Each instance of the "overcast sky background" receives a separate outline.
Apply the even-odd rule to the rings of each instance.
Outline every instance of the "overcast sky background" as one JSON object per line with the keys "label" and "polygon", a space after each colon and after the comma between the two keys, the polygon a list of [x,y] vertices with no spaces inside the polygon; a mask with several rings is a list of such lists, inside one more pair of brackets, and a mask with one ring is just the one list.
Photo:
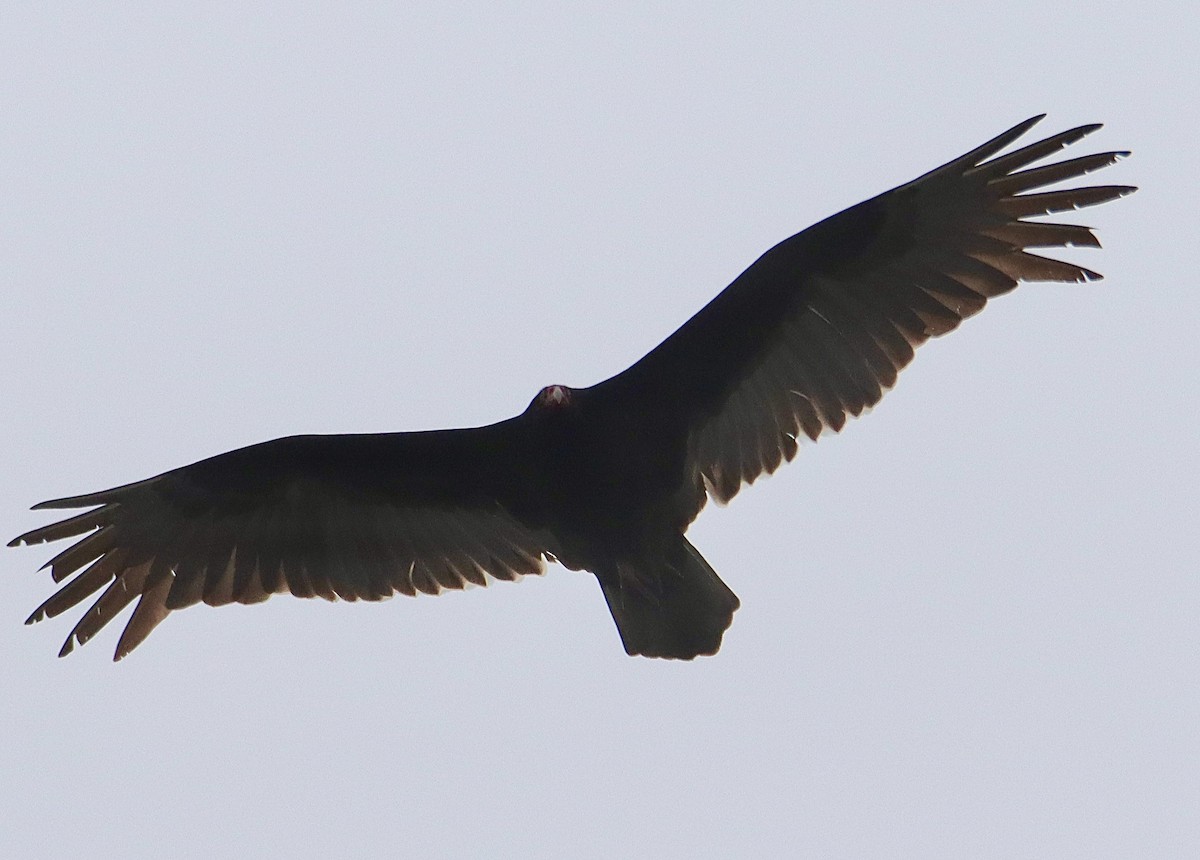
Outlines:
{"label": "overcast sky background", "polygon": [[845,857],[1200,857],[1200,530],[1197,526],[1196,13],[1190,3],[989,5],[727,4],[516,4],[179,4],[6,4],[0,15],[0,368],[7,400],[0,428],[0,529],[5,539],[51,520],[30,503],[129,482],[234,447],[293,433],[367,432],[484,424],[519,412],[544,383],[591,384],[624,368],[672,331],[770,245],[820,218],[918,175],[1035,113],[1050,113],[1036,135],[1099,120],[1108,126],[1071,153],[1131,148],[1136,154],[1096,180],[1142,185],[1140,194],[1078,216],[1098,228],[1106,249],[1065,255],[1107,275],[1099,285],[1028,285],[927,348],[875,412],[692,526],[691,538],[743,601],[719,656],[686,664],[626,658],[594,577],[553,567],[547,577],[449,596],[353,605],[277,598],[261,606],[177,612],[127,661],[111,664],[118,624],[67,660],[54,657],[79,612],[28,629],[20,623],[50,592],[47,547],[0,552],[0,856]]}

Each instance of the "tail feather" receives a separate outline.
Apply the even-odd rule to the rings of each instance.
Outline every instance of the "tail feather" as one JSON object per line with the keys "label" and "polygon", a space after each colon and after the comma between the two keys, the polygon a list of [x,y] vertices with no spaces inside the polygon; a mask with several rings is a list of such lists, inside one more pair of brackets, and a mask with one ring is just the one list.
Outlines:
{"label": "tail feather", "polygon": [[683,536],[665,557],[618,562],[614,569],[596,572],[627,654],[690,660],[697,656],[715,654],[719,649],[724,631],[729,627],[740,601],[693,546]]}

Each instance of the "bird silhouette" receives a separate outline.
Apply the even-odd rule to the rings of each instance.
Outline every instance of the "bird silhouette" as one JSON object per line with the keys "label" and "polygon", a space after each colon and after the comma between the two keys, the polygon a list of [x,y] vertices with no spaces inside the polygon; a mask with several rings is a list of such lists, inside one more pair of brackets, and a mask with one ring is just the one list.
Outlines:
{"label": "bird silhouette", "polygon": [[1100,245],[1089,227],[1027,219],[1108,202],[1136,190],[1120,184],[1037,190],[1108,166],[1127,153],[1110,151],[1031,167],[1100,127],[1085,125],[999,155],[1042,118],[1035,116],[927,174],[834,215],[772,247],[673,334],[628,369],[590,388],[544,387],[521,414],[488,426],[440,431],[286,437],[242,448],[117,488],[40,503],[36,509],[91,509],[19,536],[10,545],[78,539],[47,563],[56,584],[71,578],[29,617],[30,623],[67,611],[104,589],[72,630],[59,655],[87,641],[133,601],[137,603],[117,645],[115,660],[127,655],[171,612],[195,604],[256,603],[278,593],[349,600],[428,594],[543,572],[547,560],[596,575],[628,654],[685,659],[716,652],[740,602],[684,535],[709,497],[725,504],[745,485],[794,458],[802,439],[816,439],[877,404],[924,341],[947,332],[1022,281],[1090,281],[1099,274],[1026,249]]}

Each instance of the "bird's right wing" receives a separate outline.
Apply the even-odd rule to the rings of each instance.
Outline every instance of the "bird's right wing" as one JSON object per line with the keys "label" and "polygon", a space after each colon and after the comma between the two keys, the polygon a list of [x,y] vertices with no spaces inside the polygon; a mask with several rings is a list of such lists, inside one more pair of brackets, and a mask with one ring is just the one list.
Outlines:
{"label": "bird's right wing", "polygon": [[115,660],[127,655],[172,611],[203,601],[211,605],[259,602],[276,593],[350,600],[378,600],[395,594],[431,594],[542,572],[555,550],[553,536],[516,518],[505,501],[519,491],[522,470],[514,468],[512,421],[489,427],[424,433],[289,437],[233,451],[136,483],[101,492],[42,503],[36,508],[96,508],[17,537],[9,546],[74,538],[78,540],[46,564],[56,583],[75,575],[30,616],[29,623],[58,615],[106,588],[69,635],[61,654],[88,640],[133,600],[139,600],[117,647]]}

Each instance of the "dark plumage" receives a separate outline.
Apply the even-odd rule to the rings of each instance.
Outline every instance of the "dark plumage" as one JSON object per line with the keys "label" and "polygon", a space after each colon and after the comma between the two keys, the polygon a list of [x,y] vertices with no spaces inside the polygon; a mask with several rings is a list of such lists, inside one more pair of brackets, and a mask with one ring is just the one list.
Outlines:
{"label": "dark plumage", "polygon": [[1124,185],[1033,191],[1108,166],[1127,153],[1111,152],[1029,167],[1100,127],[1085,125],[1000,156],[995,155],[1035,125],[1038,116],[918,179],[852,207],[776,245],[652,352],[618,375],[584,390],[550,385],[517,417],[484,427],[416,433],[288,437],[233,451],[123,487],[39,504],[39,509],[94,508],[18,537],[9,546],[73,538],[78,540],[48,563],[55,583],[73,577],[30,616],[31,622],[58,615],[103,590],[72,631],[61,653],[87,641],[130,602],[138,602],[116,648],[117,660],[130,652],[172,611],[194,604],[255,603],[277,593],[351,600],[428,593],[542,572],[545,558],[596,574],[628,654],[685,659],[716,652],[740,602],[684,536],[709,495],[721,503],[795,455],[799,437],[816,438],[877,403],[922,342],[951,330],[1020,281],[1087,281],[1101,277],[1085,268],[1029,253],[1027,247],[1099,246],[1087,227],[1025,220],[1113,200],[1135,190]]}

